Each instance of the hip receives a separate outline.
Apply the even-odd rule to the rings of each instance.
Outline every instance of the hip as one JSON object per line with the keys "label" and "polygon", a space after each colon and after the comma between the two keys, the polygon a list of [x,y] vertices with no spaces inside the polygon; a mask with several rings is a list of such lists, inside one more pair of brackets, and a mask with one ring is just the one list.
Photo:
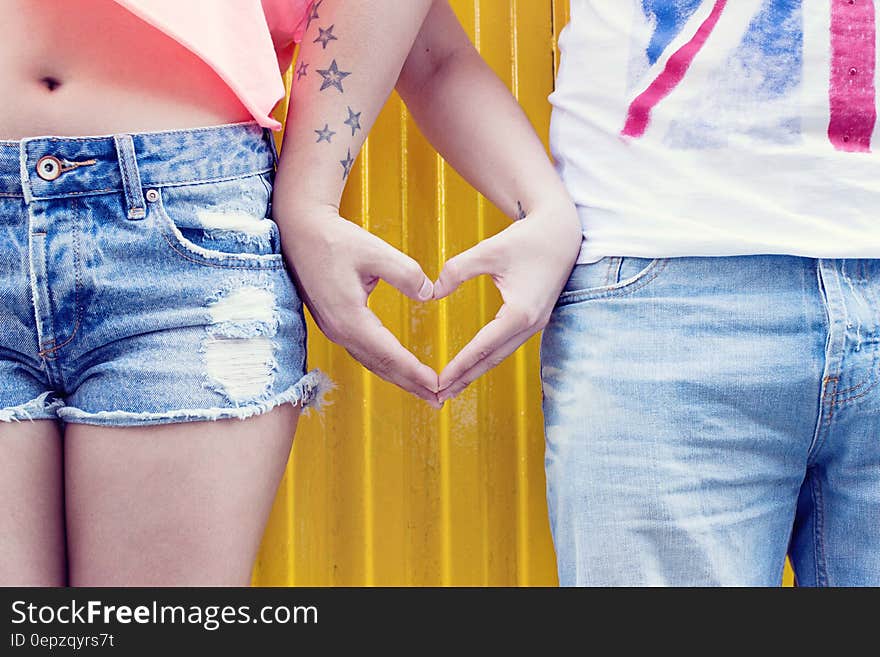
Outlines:
{"label": "hip", "polygon": [[[215,323],[248,324],[248,331],[274,331],[278,325],[297,326],[296,333],[302,335],[302,306],[282,255],[279,228],[271,218],[275,155],[271,134],[253,122],[196,129],[93,137],[44,137],[0,142],[0,296],[6,300],[4,347],[37,355],[84,354],[118,339],[150,332]],[[214,316],[220,299],[236,301],[237,310],[226,305],[230,316]]]}
{"label": "hip", "polygon": [[611,256],[575,267],[542,338],[542,360],[545,390],[550,415],[585,401],[586,397],[651,401],[661,407],[666,399],[699,407],[716,404],[716,408],[765,403],[770,414],[783,415],[789,408],[784,400],[798,397],[813,411],[818,397],[824,399],[832,413],[853,400],[880,408],[880,394],[875,394],[880,376],[880,259],[820,259],[783,255],[748,255],[744,256],[647,258]]}

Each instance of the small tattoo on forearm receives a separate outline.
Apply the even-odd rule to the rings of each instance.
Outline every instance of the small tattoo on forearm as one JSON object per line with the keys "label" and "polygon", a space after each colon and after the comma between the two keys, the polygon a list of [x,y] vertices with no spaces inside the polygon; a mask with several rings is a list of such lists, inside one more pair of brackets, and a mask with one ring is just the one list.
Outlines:
{"label": "small tattoo on forearm", "polygon": [[520,201],[517,201],[517,210],[515,218],[516,220],[520,220],[525,219],[527,215]]}
{"label": "small tattoo on forearm", "polygon": [[350,148],[349,147],[346,160],[339,161],[343,168],[343,180],[345,180],[349,175],[352,167],[354,163],[354,160],[351,156]]}
{"label": "small tattoo on forearm", "polygon": [[298,81],[303,77],[307,76],[308,63],[302,61],[297,68],[296,72],[297,80]]}
{"label": "small tattoo on forearm", "polygon": [[315,39],[314,39],[313,43],[321,43],[323,49],[325,50],[329,42],[338,39],[332,32],[335,26],[336,25],[332,25],[326,29],[319,27],[319,36]]}
{"label": "small tattoo on forearm", "polygon": [[321,70],[317,68],[317,72],[322,76],[323,80],[320,90],[321,92],[330,87],[335,87],[340,93],[344,93],[342,81],[352,73],[339,70],[336,60],[334,59],[329,68]]}
{"label": "small tattoo on forearm", "polygon": [[318,0],[317,2],[313,3],[309,11],[308,20],[306,30],[308,30],[310,26],[312,21],[320,18],[318,13],[318,9],[324,0]]}
{"label": "small tattoo on forearm", "polygon": [[351,127],[352,132],[352,136],[355,136],[356,131],[362,129],[360,123],[360,118],[362,112],[354,113],[350,107],[347,108],[348,114],[348,119],[343,123]]}
{"label": "small tattoo on forearm", "polygon": [[329,129],[329,125],[325,123],[324,128],[319,130],[313,130],[319,136],[316,143],[320,143],[325,140],[328,143],[332,143],[332,137],[337,133]]}

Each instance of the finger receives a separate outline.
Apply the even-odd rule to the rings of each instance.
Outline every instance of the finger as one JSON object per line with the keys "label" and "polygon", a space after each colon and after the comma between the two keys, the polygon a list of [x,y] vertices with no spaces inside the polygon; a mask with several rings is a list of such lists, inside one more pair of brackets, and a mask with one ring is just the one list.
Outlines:
{"label": "finger", "polygon": [[438,377],[435,371],[423,363],[413,354],[403,347],[394,335],[384,326],[372,311],[365,308],[357,320],[358,331],[354,339],[349,341],[346,347],[353,357],[378,376],[439,407],[440,403],[437,399]]}
{"label": "finger", "polygon": [[482,274],[491,274],[495,259],[493,237],[481,242],[475,246],[449,259],[444,265],[437,280],[434,284],[433,299],[439,299],[444,298],[453,292],[464,282]]}
{"label": "finger", "polygon": [[453,381],[459,379],[462,375],[498,349],[513,337],[530,328],[530,323],[524,315],[504,305],[494,319],[480,329],[474,337],[446,366],[439,378],[440,391],[444,390]]}
{"label": "finger", "polygon": [[525,331],[515,335],[465,372],[458,379],[453,381],[438,395],[438,399],[441,403],[458,396],[474,381],[490,370],[497,366],[513,353],[535,333],[531,331]]}
{"label": "finger", "polygon": [[415,300],[424,301],[433,298],[433,284],[424,272],[418,262],[376,237],[376,247],[375,257],[372,263],[372,272],[393,286],[407,296]]}

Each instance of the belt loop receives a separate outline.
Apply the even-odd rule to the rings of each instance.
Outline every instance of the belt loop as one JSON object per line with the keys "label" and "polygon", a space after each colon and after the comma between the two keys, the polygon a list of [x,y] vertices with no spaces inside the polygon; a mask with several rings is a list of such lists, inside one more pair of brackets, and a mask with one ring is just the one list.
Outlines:
{"label": "belt loop", "polygon": [[117,153],[127,208],[128,218],[134,220],[146,218],[146,207],[132,137],[128,134],[122,134],[113,136]]}
{"label": "belt loop", "polygon": [[273,159],[273,168],[277,168],[278,162],[279,160],[276,143],[273,133],[269,128],[263,128],[265,138],[267,139],[272,153]]}
{"label": "belt loop", "polygon": [[19,173],[21,181],[23,195],[25,204],[28,205],[32,201],[33,195],[30,183],[30,174],[27,167],[28,157],[27,146],[29,140],[23,138],[20,142],[19,163]]}

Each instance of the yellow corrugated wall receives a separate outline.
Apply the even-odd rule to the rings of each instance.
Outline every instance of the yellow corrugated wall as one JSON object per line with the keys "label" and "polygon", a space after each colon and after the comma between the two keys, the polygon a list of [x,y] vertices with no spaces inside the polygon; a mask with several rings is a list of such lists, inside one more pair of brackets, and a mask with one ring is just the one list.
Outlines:
{"label": "yellow corrugated wall", "polygon": [[[326,411],[303,418],[254,571],[254,585],[346,586],[379,585],[555,585],[555,562],[546,511],[537,337],[439,413],[362,369],[343,349],[329,343],[310,320],[309,365],[324,370],[339,384]],[[354,170],[343,199],[342,214],[416,258],[432,278],[447,258],[505,227],[509,220],[473,190],[430,148],[395,95],[382,112]],[[452,6],[483,56],[519,99],[539,134],[546,139],[550,116],[549,95],[557,62],[556,37],[568,18],[568,0],[451,0]],[[501,299],[488,279],[465,284],[451,299],[428,305],[415,304],[382,283],[371,299],[371,306],[393,332],[423,360],[439,370],[497,310]]]}

